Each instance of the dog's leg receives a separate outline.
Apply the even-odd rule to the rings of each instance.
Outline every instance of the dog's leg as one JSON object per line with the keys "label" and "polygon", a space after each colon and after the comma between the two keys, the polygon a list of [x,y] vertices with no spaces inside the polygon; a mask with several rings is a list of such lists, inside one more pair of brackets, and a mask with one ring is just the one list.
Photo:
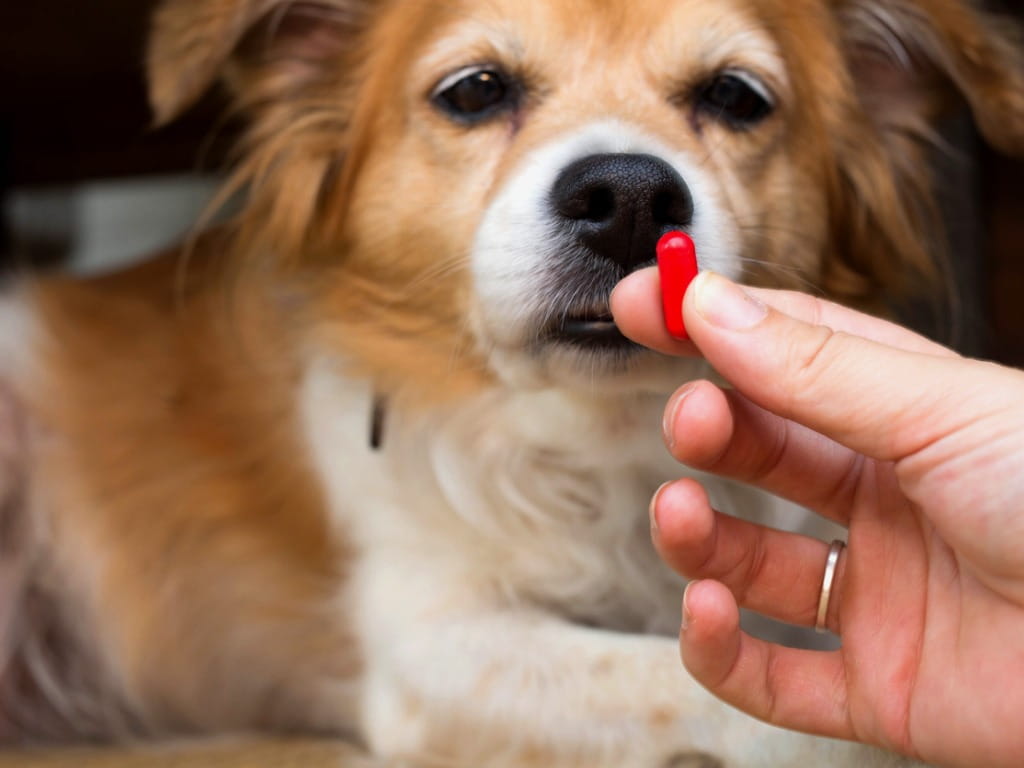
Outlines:
{"label": "dog's leg", "polygon": [[753,720],[715,700],[687,676],[681,664],[675,639],[620,634],[570,625],[543,614],[509,612],[461,618],[439,617],[426,621],[390,622],[399,633],[368,648],[364,727],[369,744],[378,754],[410,760],[417,766],[500,766],[681,768],[685,766],[801,766],[876,766],[901,764],[894,759],[863,747],[783,732]]}

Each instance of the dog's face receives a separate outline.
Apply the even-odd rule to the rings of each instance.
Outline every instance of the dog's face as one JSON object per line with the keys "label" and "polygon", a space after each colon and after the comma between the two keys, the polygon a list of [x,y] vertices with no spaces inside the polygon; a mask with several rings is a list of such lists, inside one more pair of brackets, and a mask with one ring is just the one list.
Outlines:
{"label": "dog's face", "polygon": [[[608,311],[611,288],[629,271],[652,264],[657,238],[670,229],[686,229],[694,236],[703,266],[741,277],[745,259],[787,265],[813,255],[823,236],[823,201],[802,191],[821,186],[794,162],[799,132],[787,130],[790,83],[784,58],[760,21],[743,6],[701,2],[596,4],[588,12],[573,4],[509,1],[446,3],[447,14],[425,13],[416,51],[394,82],[388,120],[381,120],[380,139],[370,144],[354,193],[350,231],[358,245],[352,251],[381,259],[376,241],[393,231],[387,251],[412,256],[426,272],[413,281],[439,281],[451,292],[445,303],[472,334],[470,346],[499,377],[520,384],[605,383],[625,372],[635,388],[639,371],[666,367],[618,335]],[[771,225],[783,232],[805,231],[777,254],[766,254],[764,232]],[[809,220],[806,228],[789,219],[796,211]]]}
{"label": "dog's face", "polygon": [[[790,287],[813,287],[847,301],[876,306],[928,271],[929,182],[920,139],[956,83],[994,139],[1011,146],[1023,131],[1020,62],[984,18],[966,5],[817,0],[649,0],[595,1],[505,0],[264,2],[219,0],[200,22],[226,41],[188,82],[201,81],[235,50],[233,84],[254,125],[246,181],[257,180],[247,242],[278,243],[276,258],[304,262],[318,286],[311,297],[315,318],[347,353],[384,381],[420,380],[446,370],[448,393],[498,378],[519,385],[660,386],[671,364],[624,341],[609,319],[608,294],[625,273],[653,263],[655,241],[669,229],[684,229],[694,236],[701,265],[741,279]],[[157,109],[166,116],[191,97],[180,56],[196,56],[206,37],[175,43],[196,19],[195,0],[171,0],[158,23],[154,63]],[[174,62],[180,74],[162,74]]]}

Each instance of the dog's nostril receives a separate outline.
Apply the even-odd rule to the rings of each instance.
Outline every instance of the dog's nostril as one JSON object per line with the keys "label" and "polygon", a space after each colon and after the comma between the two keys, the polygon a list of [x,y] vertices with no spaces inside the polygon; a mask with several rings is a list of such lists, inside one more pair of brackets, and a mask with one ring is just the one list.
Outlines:
{"label": "dog's nostril", "polygon": [[655,224],[671,227],[686,226],[692,217],[692,205],[688,199],[680,195],[673,190],[662,190],[656,194],[652,202],[652,216]]}
{"label": "dog's nostril", "polygon": [[614,216],[616,209],[616,191],[611,185],[602,183],[577,183],[573,178],[567,183],[556,185],[553,195],[552,203],[555,210],[560,216],[568,220],[586,222],[597,224],[608,221]]}
{"label": "dog's nostril", "polygon": [[592,190],[589,197],[586,216],[586,220],[596,223],[607,221],[611,219],[615,211],[615,192],[609,187],[599,187]]}

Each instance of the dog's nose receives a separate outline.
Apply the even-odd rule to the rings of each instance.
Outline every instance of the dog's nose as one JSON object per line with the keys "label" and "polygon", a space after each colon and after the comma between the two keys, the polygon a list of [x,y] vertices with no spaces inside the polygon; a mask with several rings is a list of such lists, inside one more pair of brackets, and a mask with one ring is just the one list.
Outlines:
{"label": "dog's nose", "polygon": [[583,158],[566,167],[558,177],[552,189],[551,203],[557,215],[569,224],[572,232],[590,251],[613,262],[630,271],[654,259],[657,241],[667,231],[687,226],[693,219],[693,201],[689,189],[678,173],[663,160],[647,154],[599,154]]}

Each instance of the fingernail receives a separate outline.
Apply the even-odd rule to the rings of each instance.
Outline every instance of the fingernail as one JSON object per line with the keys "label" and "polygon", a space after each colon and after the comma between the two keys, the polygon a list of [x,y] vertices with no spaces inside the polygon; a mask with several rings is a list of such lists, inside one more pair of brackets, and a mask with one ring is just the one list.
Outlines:
{"label": "fingernail", "polygon": [[707,272],[700,276],[696,288],[696,308],[699,314],[711,324],[725,330],[738,331],[748,330],[755,327],[766,317],[768,310],[765,304],[728,279],[715,273]]}
{"label": "fingernail", "polygon": [[663,421],[662,425],[664,440],[670,451],[674,450],[676,443],[674,435],[674,426],[683,404],[688,396],[696,389],[696,383],[691,383],[678,390],[667,405],[663,417]]}
{"label": "fingernail", "polygon": [[672,484],[672,480],[660,486],[653,496],[649,506],[649,511],[650,527],[652,539],[657,536],[659,529],[656,511],[660,496],[665,489]]}
{"label": "fingernail", "polygon": [[689,605],[689,599],[691,592],[691,588],[695,585],[699,583],[699,580],[693,580],[686,587],[683,598],[683,610],[681,626],[681,632],[685,632],[691,625],[693,620],[693,615]]}

